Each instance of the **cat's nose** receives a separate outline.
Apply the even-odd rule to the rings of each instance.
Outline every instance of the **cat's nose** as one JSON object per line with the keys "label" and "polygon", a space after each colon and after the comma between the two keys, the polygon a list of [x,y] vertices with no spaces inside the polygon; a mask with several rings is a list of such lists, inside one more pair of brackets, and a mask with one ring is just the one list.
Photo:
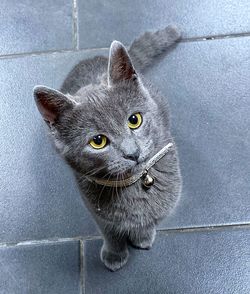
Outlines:
{"label": "cat's nose", "polygon": [[140,150],[138,146],[137,145],[134,140],[130,139],[126,139],[125,141],[124,139],[121,145],[121,148],[123,155],[124,158],[127,159],[135,161],[138,161],[138,159],[140,155]]}
{"label": "cat's nose", "polygon": [[137,148],[136,151],[135,151],[132,153],[128,153],[124,154],[124,158],[127,159],[135,161],[138,161],[138,159],[140,155],[139,148]]}

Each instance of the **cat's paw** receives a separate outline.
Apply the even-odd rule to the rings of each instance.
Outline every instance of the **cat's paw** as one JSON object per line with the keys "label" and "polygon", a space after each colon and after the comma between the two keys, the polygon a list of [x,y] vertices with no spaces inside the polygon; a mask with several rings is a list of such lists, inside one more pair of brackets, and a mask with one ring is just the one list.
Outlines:
{"label": "cat's paw", "polygon": [[137,249],[150,250],[152,248],[153,242],[146,240],[148,241],[137,242],[133,242],[135,241],[131,242],[131,244],[132,246]]}
{"label": "cat's paw", "polygon": [[142,249],[147,250],[151,249],[155,239],[156,233],[155,229],[153,229],[151,233],[150,231],[150,234],[147,234],[143,236],[139,235],[135,238],[133,238],[130,242],[132,246],[138,249]]}
{"label": "cat's paw", "polygon": [[129,253],[127,249],[125,251],[117,253],[111,252],[106,250],[104,246],[103,246],[101,250],[101,252],[100,256],[102,261],[107,268],[112,271],[116,271],[123,267],[127,262],[128,261]]}

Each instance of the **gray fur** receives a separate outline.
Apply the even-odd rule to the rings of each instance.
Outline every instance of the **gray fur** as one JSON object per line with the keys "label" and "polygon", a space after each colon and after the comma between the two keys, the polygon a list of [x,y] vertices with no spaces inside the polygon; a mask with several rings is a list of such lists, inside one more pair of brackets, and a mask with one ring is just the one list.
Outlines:
{"label": "gray fur", "polygon": [[[128,52],[122,44],[116,41],[112,43],[110,51],[110,58],[102,57],[97,57],[80,62],[69,74],[62,86],[61,90],[64,94],[49,88],[37,86],[34,91],[35,99],[39,110],[47,123],[56,148],[61,155],[72,168],[74,172],[81,191],[83,200],[95,219],[104,238],[104,242],[101,252],[101,258],[103,262],[110,270],[114,271],[122,267],[127,261],[129,255],[127,246],[128,242],[137,248],[148,249],[152,246],[155,236],[155,226],[163,218],[168,215],[179,199],[181,188],[181,179],[176,146],[150,170],[150,174],[155,178],[155,185],[148,189],[143,188],[140,182],[124,188],[111,188],[102,186],[89,182],[84,176],[89,175],[101,178],[121,179],[140,170],[143,163],[154,155],[172,139],[170,131],[168,106],[166,100],[138,72],[137,68],[141,71],[152,62],[154,57],[161,53],[179,38],[180,34],[175,27],[169,26],[165,29],[154,33],[146,33],[141,37],[133,42]],[[101,150],[95,150],[89,144],[90,139],[97,134],[105,134],[109,139],[109,144]],[[140,128],[132,130],[127,127],[128,116],[139,111],[143,117],[143,122]]]}
{"label": "gray fur", "polygon": [[168,26],[162,30],[158,30],[157,32],[147,32],[145,33],[133,42],[129,49],[129,54],[132,60],[133,60],[133,64],[137,70],[144,70],[147,66],[151,65],[155,57],[160,54],[164,52],[168,47],[172,45],[181,37],[181,33],[175,26],[171,25],[172,26]]}

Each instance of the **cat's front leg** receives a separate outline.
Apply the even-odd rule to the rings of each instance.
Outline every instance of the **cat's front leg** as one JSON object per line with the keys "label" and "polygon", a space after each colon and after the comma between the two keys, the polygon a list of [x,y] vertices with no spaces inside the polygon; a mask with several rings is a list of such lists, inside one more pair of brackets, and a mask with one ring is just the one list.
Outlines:
{"label": "cat's front leg", "polygon": [[135,229],[130,232],[129,236],[129,240],[132,246],[137,248],[140,249],[145,249],[149,250],[152,246],[154,242],[156,234],[156,231],[155,226],[151,226],[149,227],[144,227],[139,229]]}
{"label": "cat's front leg", "polygon": [[103,233],[104,240],[100,255],[102,261],[106,267],[112,271],[115,271],[123,267],[127,262],[129,255],[128,249],[127,246],[127,236],[122,235],[118,234],[112,230],[108,230],[107,227]]}

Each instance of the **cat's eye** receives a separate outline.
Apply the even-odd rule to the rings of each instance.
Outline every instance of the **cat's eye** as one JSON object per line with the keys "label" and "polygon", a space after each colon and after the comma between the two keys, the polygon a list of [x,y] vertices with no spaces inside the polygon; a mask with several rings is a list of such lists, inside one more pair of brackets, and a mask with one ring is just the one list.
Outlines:
{"label": "cat's eye", "polygon": [[128,124],[129,128],[134,129],[136,129],[140,127],[142,123],[142,115],[139,113],[135,113],[131,115],[128,119]]}
{"label": "cat's eye", "polygon": [[104,135],[99,134],[99,135],[93,137],[89,143],[94,149],[101,149],[105,147],[107,145],[108,141],[107,137]]}

